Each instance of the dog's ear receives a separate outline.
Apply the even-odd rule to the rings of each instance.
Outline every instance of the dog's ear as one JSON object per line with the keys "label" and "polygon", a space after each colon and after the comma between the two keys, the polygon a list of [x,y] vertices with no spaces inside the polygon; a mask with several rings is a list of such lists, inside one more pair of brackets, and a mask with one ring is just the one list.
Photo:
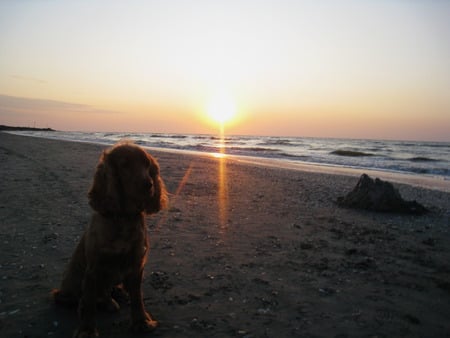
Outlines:
{"label": "dog's ear", "polygon": [[108,154],[104,152],[101,157],[97,166],[92,185],[88,193],[89,203],[92,208],[102,214],[113,213],[120,209],[120,204],[119,195],[117,189],[117,183],[114,177],[112,168],[108,163],[107,158]]}
{"label": "dog's ear", "polygon": [[159,166],[156,160],[151,156],[147,155],[151,163],[150,168],[150,176],[153,182],[153,197],[151,203],[147,206],[145,211],[149,214],[157,213],[159,211],[167,207],[168,201],[168,196],[166,188],[163,180],[160,175]]}

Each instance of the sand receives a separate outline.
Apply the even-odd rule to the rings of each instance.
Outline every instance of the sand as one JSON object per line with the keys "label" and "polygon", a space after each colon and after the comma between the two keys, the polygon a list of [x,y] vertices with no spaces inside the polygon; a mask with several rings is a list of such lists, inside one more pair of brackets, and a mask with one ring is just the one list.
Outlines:
{"label": "sand", "polygon": [[[301,171],[254,165],[231,159],[188,155],[152,150],[152,154],[159,159],[162,175],[171,194],[170,208],[148,219],[151,247],[143,284],[146,307],[162,324],[151,336],[164,337],[450,337],[450,193],[396,184],[403,198],[416,200],[431,209],[431,213],[421,217],[337,208],[335,201],[354,187],[359,177]],[[59,286],[63,270],[89,218],[90,212],[86,196],[99,155],[104,147],[99,145],[41,139],[0,133],[0,337],[70,337],[77,324],[76,310],[54,306],[49,295],[51,289]],[[118,314],[98,313],[98,326],[101,337],[132,337],[129,331],[129,306],[125,303]]]}

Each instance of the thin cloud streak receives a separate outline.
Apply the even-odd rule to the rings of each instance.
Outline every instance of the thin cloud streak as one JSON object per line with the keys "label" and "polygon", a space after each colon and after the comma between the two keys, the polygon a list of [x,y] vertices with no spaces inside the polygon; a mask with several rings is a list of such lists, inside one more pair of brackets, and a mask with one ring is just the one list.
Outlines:
{"label": "thin cloud streak", "polygon": [[[112,119],[126,114],[121,112],[101,109],[89,105],[53,100],[17,97],[0,94],[0,120],[1,124],[17,126],[26,126],[49,127],[62,130],[94,130],[99,129],[98,125],[105,124]],[[86,121],[91,121],[91,126],[86,126]]]}
{"label": "thin cloud streak", "polygon": [[4,95],[0,95],[0,115],[14,113],[19,113],[35,114],[61,111],[59,112],[79,112],[97,114],[120,114],[118,112],[107,110],[98,109],[90,105],[66,102],[62,101],[41,99],[27,98]]}

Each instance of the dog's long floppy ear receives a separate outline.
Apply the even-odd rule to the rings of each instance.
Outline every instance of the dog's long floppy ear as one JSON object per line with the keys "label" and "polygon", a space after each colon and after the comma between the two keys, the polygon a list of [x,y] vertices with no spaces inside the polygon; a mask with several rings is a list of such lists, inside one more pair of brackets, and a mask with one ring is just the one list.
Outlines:
{"label": "dog's long floppy ear", "polygon": [[119,194],[117,190],[117,183],[114,177],[112,169],[108,163],[107,158],[108,154],[107,152],[103,152],[96,169],[92,185],[88,193],[89,203],[94,210],[102,214],[117,213],[120,209],[120,203]]}
{"label": "dog's long floppy ear", "polygon": [[147,206],[145,211],[149,214],[157,213],[159,211],[167,207],[168,201],[168,196],[164,182],[160,176],[159,166],[157,162],[151,155],[147,155],[151,163],[150,170],[150,175],[153,181],[153,197],[151,201],[150,205]]}

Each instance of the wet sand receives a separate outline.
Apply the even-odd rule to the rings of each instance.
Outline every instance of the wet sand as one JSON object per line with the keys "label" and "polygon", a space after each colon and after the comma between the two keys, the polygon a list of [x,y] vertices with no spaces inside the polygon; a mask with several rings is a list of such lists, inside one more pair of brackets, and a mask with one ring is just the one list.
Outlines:
{"label": "wet sand", "polygon": [[[358,176],[347,176],[262,166],[233,159],[165,152],[151,150],[152,154],[159,159],[162,175],[171,194],[170,208],[148,219],[151,247],[143,284],[146,308],[162,323],[151,337],[449,337],[450,327],[450,193],[400,184],[395,184],[405,199],[415,199],[432,211],[421,217],[343,209],[335,204],[336,199],[351,190],[358,180]],[[104,147],[99,145],[49,140],[0,133],[0,337],[70,337],[77,324],[76,310],[56,307],[49,296],[50,290],[59,286],[63,270],[89,218],[90,212],[86,196],[99,155]],[[129,307],[125,303],[118,314],[99,313],[98,318],[100,337],[129,337]]]}

